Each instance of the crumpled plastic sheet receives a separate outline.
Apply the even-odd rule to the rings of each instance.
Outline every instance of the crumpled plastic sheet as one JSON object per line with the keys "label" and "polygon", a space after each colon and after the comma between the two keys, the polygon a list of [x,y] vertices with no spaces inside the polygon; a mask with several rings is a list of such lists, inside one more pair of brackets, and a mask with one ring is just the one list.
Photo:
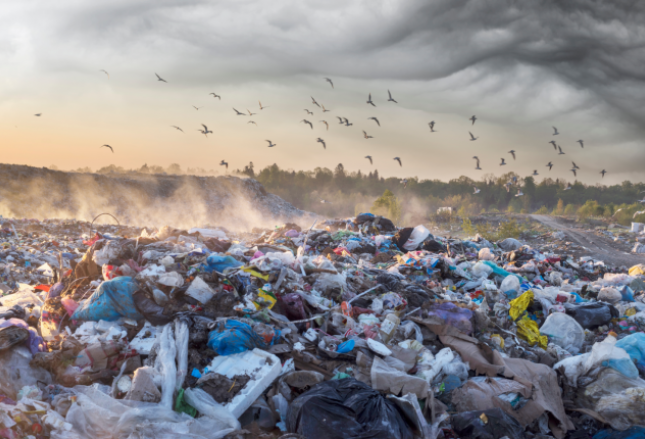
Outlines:
{"label": "crumpled plastic sheet", "polygon": [[509,303],[511,307],[508,313],[517,326],[517,336],[525,340],[531,345],[537,345],[546,350],[548,343],[548,337],[541,335],[537,323],[533,320],[529,318],[526,311],[528,307],[533,300],[533,292],[529,290],[524,293],[520,296]]}
{"label": "crumpled plastic sheet", "polygon": [[220,355],[229,355],[239,353],[256,348],[265,349],[274,344],[280,339],[280,331],[273,329],[273,334],[269,337],[262,337],[248,324],[234,320],[227,320],[223,332],[213,331],[209,333],[208,347],[216,352]]}
{"label": "crumpled plastic sheet", "polygon": [[144,318],[137,310],[134,304],[133,295],[138,289],[138,285],[134,279],[130,277],[122,276],[102,283],[99,287],[85,302],[81,303],[72,316],[72,320],[91,321],[101,321],[99,320],[113,321],[123,317],[138,320]]}

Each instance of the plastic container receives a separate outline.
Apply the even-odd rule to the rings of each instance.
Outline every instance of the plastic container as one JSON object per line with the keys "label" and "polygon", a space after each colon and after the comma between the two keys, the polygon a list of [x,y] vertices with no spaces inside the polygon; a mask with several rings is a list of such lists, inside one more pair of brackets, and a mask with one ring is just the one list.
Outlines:
{"label": "plastic container", "polygon": [[393,313],[389,313],[384,319],[380,326],[379,333],[383,342],[387,344],[391,339],[395,333],[400,324],[400,318]]}

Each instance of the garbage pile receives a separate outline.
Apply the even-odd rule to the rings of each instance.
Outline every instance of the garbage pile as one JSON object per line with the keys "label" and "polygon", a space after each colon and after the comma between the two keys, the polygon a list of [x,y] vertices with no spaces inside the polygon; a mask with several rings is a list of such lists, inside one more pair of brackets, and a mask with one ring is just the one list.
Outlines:
{"label": "garbage pile", "polygon": [[301,438],[314,439],[347,438],[445,439],[492,438],[645,438],[645,265],[610,267],[590,257],[577,258],[555,252],[543,253],[513,238],[491,243],[479,236],[467,240],[434,236],[424,226],[397,228],[389,219],[363,213],[352,219],[331,220],[303,229],[294,223],[242,236],[221,228],[181,230],[169,227],[153,230],[112,226],[90,234],[72,221],[4,221],[0,238],[0,438]]}

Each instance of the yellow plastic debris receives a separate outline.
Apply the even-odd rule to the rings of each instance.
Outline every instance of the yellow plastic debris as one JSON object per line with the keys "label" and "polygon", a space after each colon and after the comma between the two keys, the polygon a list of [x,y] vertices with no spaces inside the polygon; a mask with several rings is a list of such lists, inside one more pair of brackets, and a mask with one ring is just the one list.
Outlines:
{"label": "yellow plastic debris", "polygon": [[479,418],[480,418],[483,423],[483,424],[487,424],[488,423],[488,419],[485,413],[482,413]]}
{"label": "yellow plastic debris", "polygon": [[637,309],[634,307],[630,308],[625,311],[625,316],[629,316],[628,317],[635,315],[637,313]]}
{"label": "yellow plastic debris", "polygon": [[643,264],[637,264],[629,269],[628,274],[631,276],[644,275],[645,273],[645,265]]}
{"label": "yellow plastic debris", "polygon": [[538,324],[533,320],[529,318],[526,311],[528,307],[532,302],[534,297],[533,292],[530,290],[508,303],[511,307],[509,311],[510,316],[517,326],[517,335],[528,342],[532,346],[537,343],[540,347],[546,350],[548,342],[548,337],[540,335]]}
{"label": "yellow plastic debris", "polygon": [[501,335],[497,334],[493,334],[491,337],[492,340],[502,349],[504,349],[505,344],[504,340]]}

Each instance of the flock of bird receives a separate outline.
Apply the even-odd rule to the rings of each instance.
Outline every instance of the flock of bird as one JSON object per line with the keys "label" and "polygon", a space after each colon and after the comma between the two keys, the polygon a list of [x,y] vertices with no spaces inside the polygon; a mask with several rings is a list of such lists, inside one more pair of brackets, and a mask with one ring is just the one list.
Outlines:
{"label": "flock of bird", "polygon": [[[247,116],[251,117],[258,114],[246,109],[246,112],[238,111],[235,107],[231,107],[237,116]],[[317,102],[315,98],[311,95],[311,103],[319,108],[323,114],[331,111],[324,106]],[[336,116],[340,125],[349,127],[354,125],[346,117]],[[552,145],[555,151],[560,155],[566,155],[562,148],[554,140],[547,142]],[[196,129],[202,134],[207,137],[214,132],[204,124],[201,124],[202,128]],[[505,186],[509,193],[512,184],[517,184],[517,177],[513,177]],[[570,171],[577,177],[577,172],[580,168],[572,160],[572,167]],[[366,104],[377,107],[372,98],[372,94],[369,92]],[[476,163],[475,170],[482,170],[478,156],[472,156]],[[380,129],[381,123],[377,117],[373,116],[366,119],[373,121]],[[300,122],[307,125],[313,130],[314,128],[313,124],[309,119],[304,119]],[[434,120],[428,123],[431,133],[436,132],[435,128],[436,124]],[[324,139],[318,137],[315,142],[320,143],[325,150],[327,145]],[[393,97],[389,89],[387,102],[399,103]],[[474,115],[467,120],[471,121],[471,127],[474,126],[478,118]],[[155,73],[158,82],[169,83],[156,72]],[[371,139],[374,137],[362,129],[364,139]],[[470,141],[477,141],[479,138],[469,131]],[[221,96],[213,92],[208,95],[221,101]],[[262,105],[261,101],[258,101],[260,112],[270,107]],[[115,150],[111,145],[105,144],[100,146],[110,149],[113,154]],[[511,150],[507,152],[516,160],[516,150]],[[326,130],[329,130],[329,123],[324,119],[319,121],[326,126]],[[185,131],[180,127],[172,124],[171,127],[183,133]],[[334,82],[329,78],[324,78],[330,85],[334,90]],[[402,161],[400,157],[394,157],[393,160],[397,162],[402,167]],[[557,128],[553,126],[553,137],[560,134]],[[267,139],[268,147],[274,147],[278,145]],[[503,166],[507,165],[506,159],[502,157],[499,165]],[[307,116],[313,116],[314,112],[304,108]],[[373,165],[373,157],[369,155],[363,157],[368,160]],[[223,159],[220,164],[228,169],[229,164]],[[550,172],[553,167],[553,163],[550,161],[546,165]],[[407,188],[408,179],[404,179],[400,182]],[[580,147],[584,149],[584,140],[578,140]],[[474,194],[481,193],[480,189],[474,186]],[[107,78],[110,79],[109,73],[105,70],[101,69],[100,71],[106,74]],[[516,196],[523,196],[519,186]],[[600,173],[604,177],[607,172],[604,168]],[[251,120],[246,123],[257,125],[255,121]],[[539,175],[537,170],[534,170],[532,175],[535,176]],[[198,112],[202,107],[192,106]],[[565,189],[566,191],[571,189],[570,183]],[[40,117],[43,113],[38,113],[34,115]]]}

